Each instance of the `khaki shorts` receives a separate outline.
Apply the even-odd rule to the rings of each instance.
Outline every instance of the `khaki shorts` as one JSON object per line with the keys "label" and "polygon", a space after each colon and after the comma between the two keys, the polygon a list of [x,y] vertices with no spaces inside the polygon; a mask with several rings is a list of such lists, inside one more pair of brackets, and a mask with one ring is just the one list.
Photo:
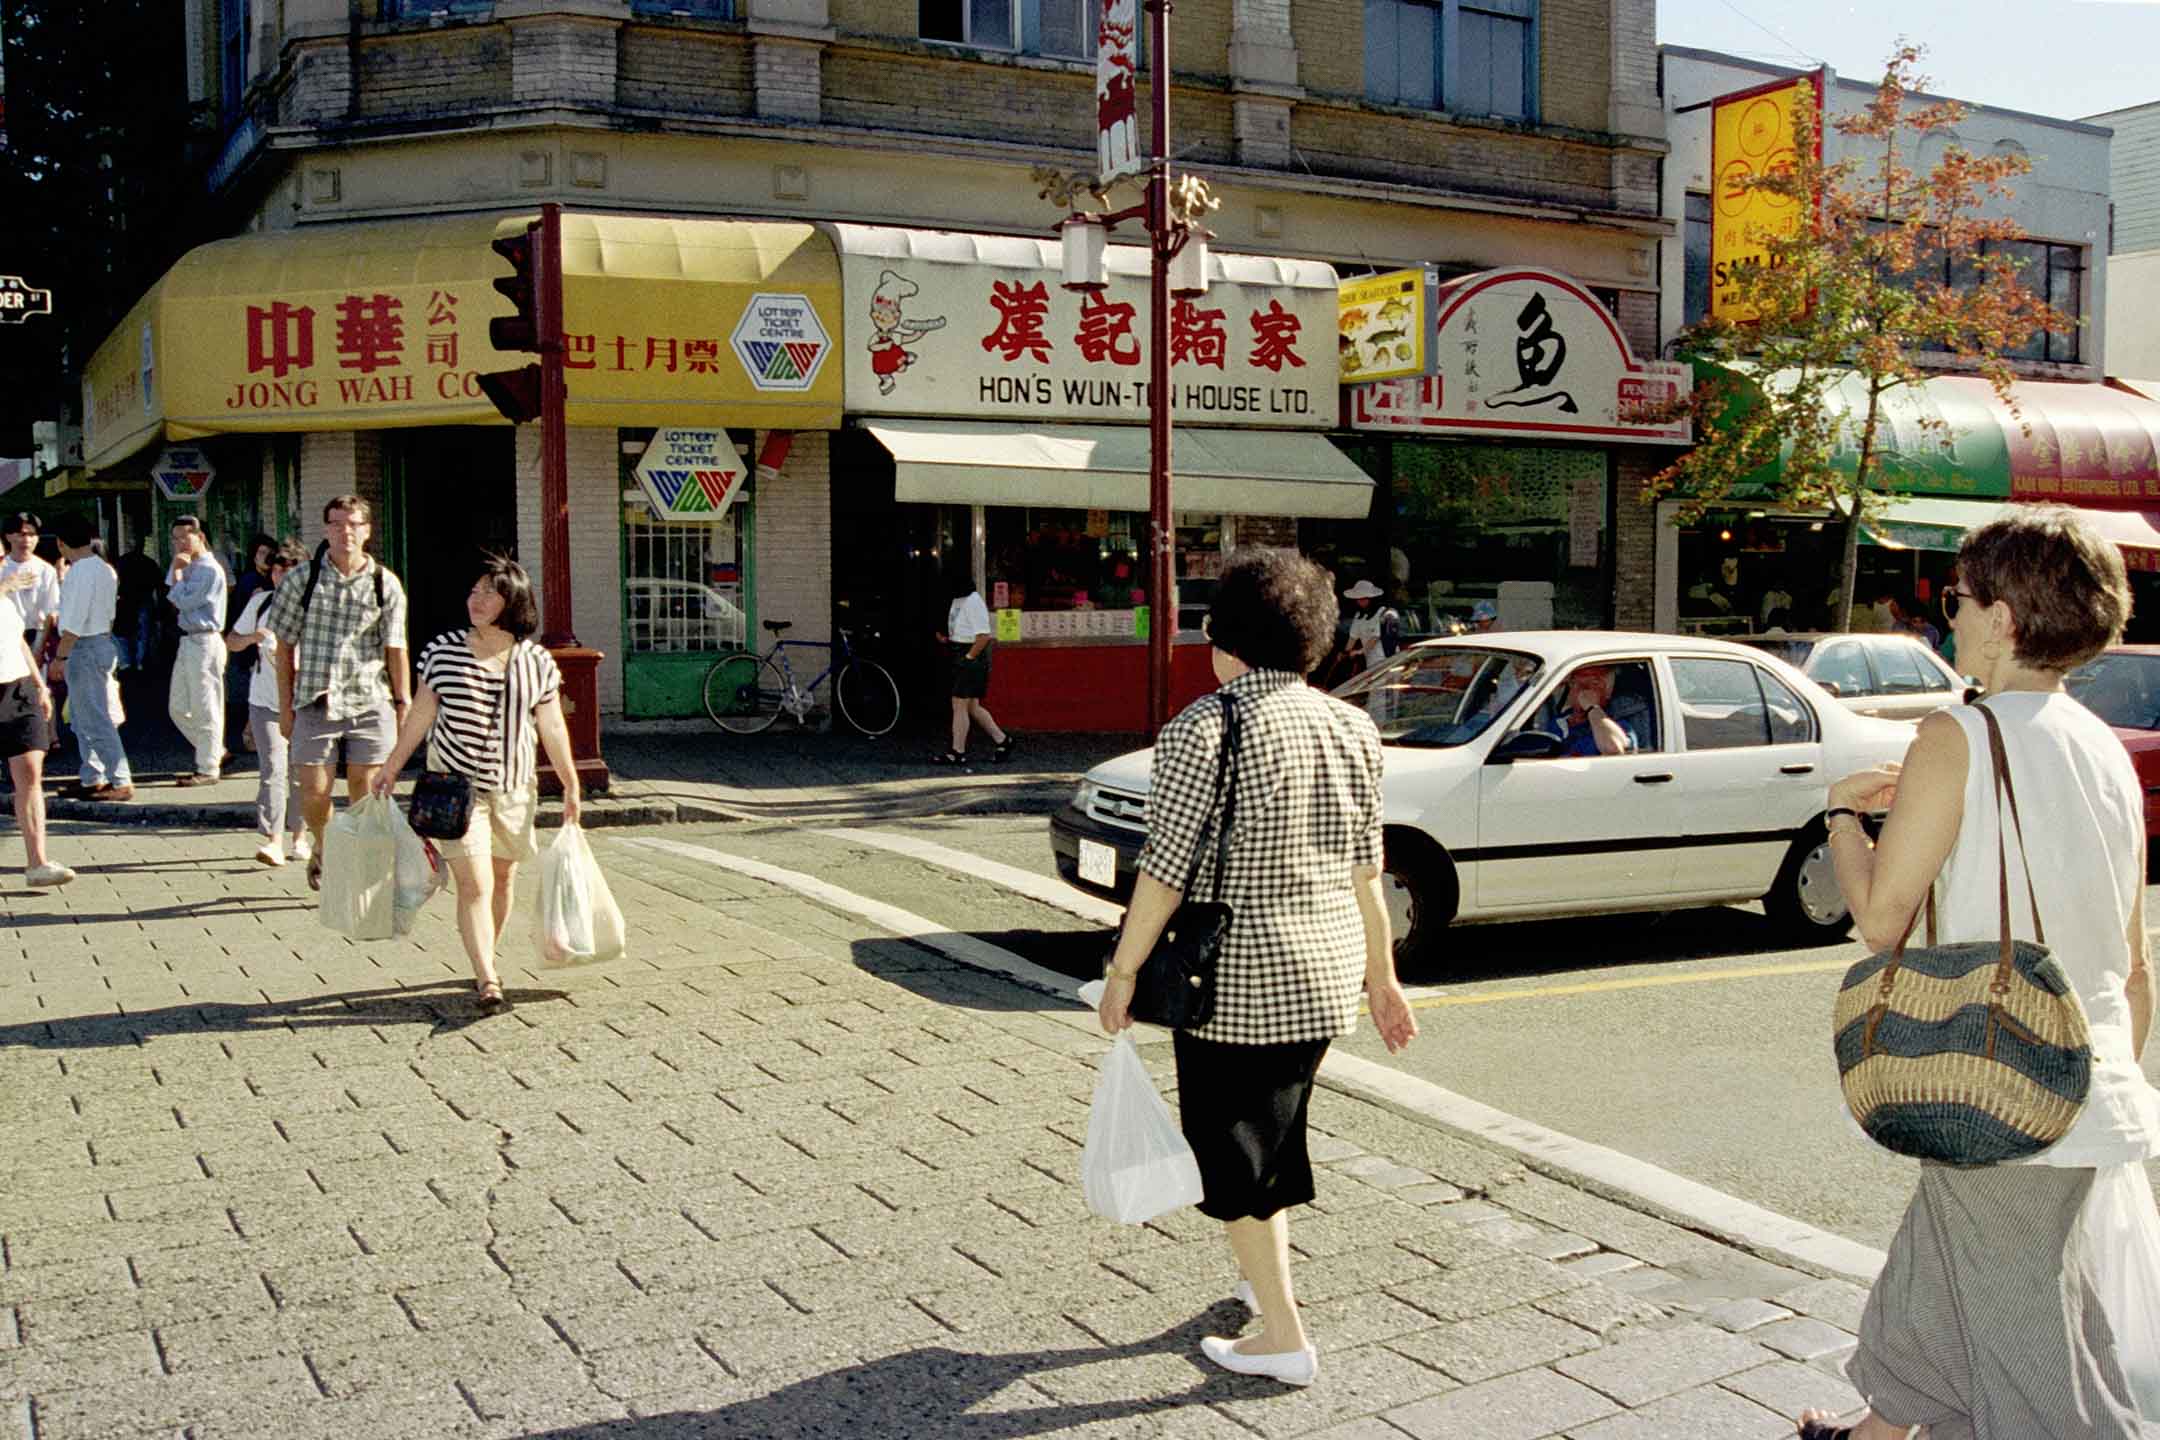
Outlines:
{"label": "khaki shorts", "polygon": [[369,710],[341,720],[330,720],[325,699],[296,709],[289,753],[291,765],[336,767],[341,746],[346,765],[378,766],[384,763],[395,743],[396,729],[393,707],[386,701]]}
{"label": "khaki shorts", "polygon": [[522,864],[538,857],[536,828],[537,790],[527,792],[521,797],[475,788],[471,821],[465,836],[456,840],[437,840],[433,843],[445,858],[465,857],[477,860],[488,858]]}

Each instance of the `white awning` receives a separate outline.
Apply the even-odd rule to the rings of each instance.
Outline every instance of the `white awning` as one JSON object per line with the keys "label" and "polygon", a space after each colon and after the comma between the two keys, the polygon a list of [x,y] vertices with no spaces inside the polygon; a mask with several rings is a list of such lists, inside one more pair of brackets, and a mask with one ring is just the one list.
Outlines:
{"label": "white awning", "polygon": [[[1136,426],[1042,425],[931,420],[879,420],[862,424],[896,459],[896,499],[917,502],[1147,511],[1150,431]],[[1369,512],[1374,482],[1321,434],[1185,428],[1173,430],[1173,505],[1177,511],[1362,520]]]}

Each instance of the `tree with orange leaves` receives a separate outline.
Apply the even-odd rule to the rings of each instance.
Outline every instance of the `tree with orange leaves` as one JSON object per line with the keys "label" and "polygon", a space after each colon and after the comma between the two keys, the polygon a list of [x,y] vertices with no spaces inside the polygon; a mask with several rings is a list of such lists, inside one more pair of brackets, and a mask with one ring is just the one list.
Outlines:
{"label": "tree with orange leaves", "polygon": [[[1955,144],[1954,128],[1968,111],[1956,101],[1914,102],[1928,82],[1915,72],[1923,50],[1901,42],[1866,109],[1830,120],[1845,154],[1824,160],[1810,94],[1795,105],[1795,157],[1791,165],[1735,181],[1736,187],[1780,197],[1801,216],[1788,233],[1759,235],[1766,262],[1735,271],[1731,281],[1741,320],[1712,318],[1681,336],[1681,353],[1722,367],[1682,404],[1696,418],[1698,444],[1645,484],[1645,502],[1674,495],[1691,521],[1758,472],[1773,471],[1771,500],[1796,509],[1821,509],[1844,522],[1843,564],[1833,625],[1849,628],[1861,524],[1881,503],[1886,397],[1948,366],[1980,372],[2015,413],[2009,355],[2043,329],[2066,333],[2077,325],[2019,279],[2020,262],[1999,243],[2023,238],[2014,222],[1982,213],[2031,168],[2023,154],[1973,155]],[[1906,162],[1936,135],[1948,141],[1925,174]],[[1922,413],[1916,421],[1946,446],[1941,419]],[[1864,406],[1840,392],[1849,375],[1864,384]]]}

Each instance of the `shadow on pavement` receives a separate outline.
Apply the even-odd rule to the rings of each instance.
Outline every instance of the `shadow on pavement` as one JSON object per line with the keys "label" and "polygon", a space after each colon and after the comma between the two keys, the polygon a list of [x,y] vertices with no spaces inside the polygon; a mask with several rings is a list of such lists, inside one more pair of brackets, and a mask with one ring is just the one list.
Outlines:
{"label": "shadow on pavement", "polygon": [[[242,1034],[272,1030],[376,1025],[391,1021],[429,1024],[447,1031],[461,1029],[482,1017],[471,979],[449,977],[408,986],[329,994],[304,999],[250,1004],[204,1002],[167,1006],[126,1013],[56,1016],[0,1027],[0,1048],[98,1048],[155,1035],[202,1033]],[[546,988],[508,986],[505,993],[514,1006],[569,1000],[568,992]]]}
{"label": "shadow on pavement", "polygon": [[[979,1353],[955,1345],[925,1347],[863,1362],[787,1385],[768,1394],[704,1412],[677,1412],[534,1432],[535,1440],[670,1440],[674,1437],[736,1437],[829,1436],[860,1440],[1012,1440],[1173,1411],[1188,1406],[1284,1392],[1279,1384],[1214,1372],[1198,1355],[1198,1340],[1232,1322],[1212,1309],[1146,1340],[1128,1344],[1019,1353]],[[1168,1354],[1192,1355],[1196,1369],[1192,1389],[1170,1397],[1046,1401],[1030,1392],[1009,1408],[977,1410],[1013,1385],[1059,1371]],[[1071,1384],[1072,1390],[1113,1390],[1124,1377],[1114,1370],[1093,1381]]]}

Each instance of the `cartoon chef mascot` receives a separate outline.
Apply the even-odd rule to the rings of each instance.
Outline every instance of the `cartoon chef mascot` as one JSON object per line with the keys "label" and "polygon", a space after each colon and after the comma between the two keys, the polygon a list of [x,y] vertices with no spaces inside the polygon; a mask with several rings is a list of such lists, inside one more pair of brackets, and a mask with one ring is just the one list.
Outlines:
{"label": "cartoon chef mascot", "polygon": [[919,285],[889,270],[884,270],[870,301],[870,315],[874,333],[868,344],[872,373],[876,376],[881,394],[892,394],[898,375],[918,359],[909,346],[947,323],[943,316],[910,320],[903,317],[903,302],[919,293]]}

